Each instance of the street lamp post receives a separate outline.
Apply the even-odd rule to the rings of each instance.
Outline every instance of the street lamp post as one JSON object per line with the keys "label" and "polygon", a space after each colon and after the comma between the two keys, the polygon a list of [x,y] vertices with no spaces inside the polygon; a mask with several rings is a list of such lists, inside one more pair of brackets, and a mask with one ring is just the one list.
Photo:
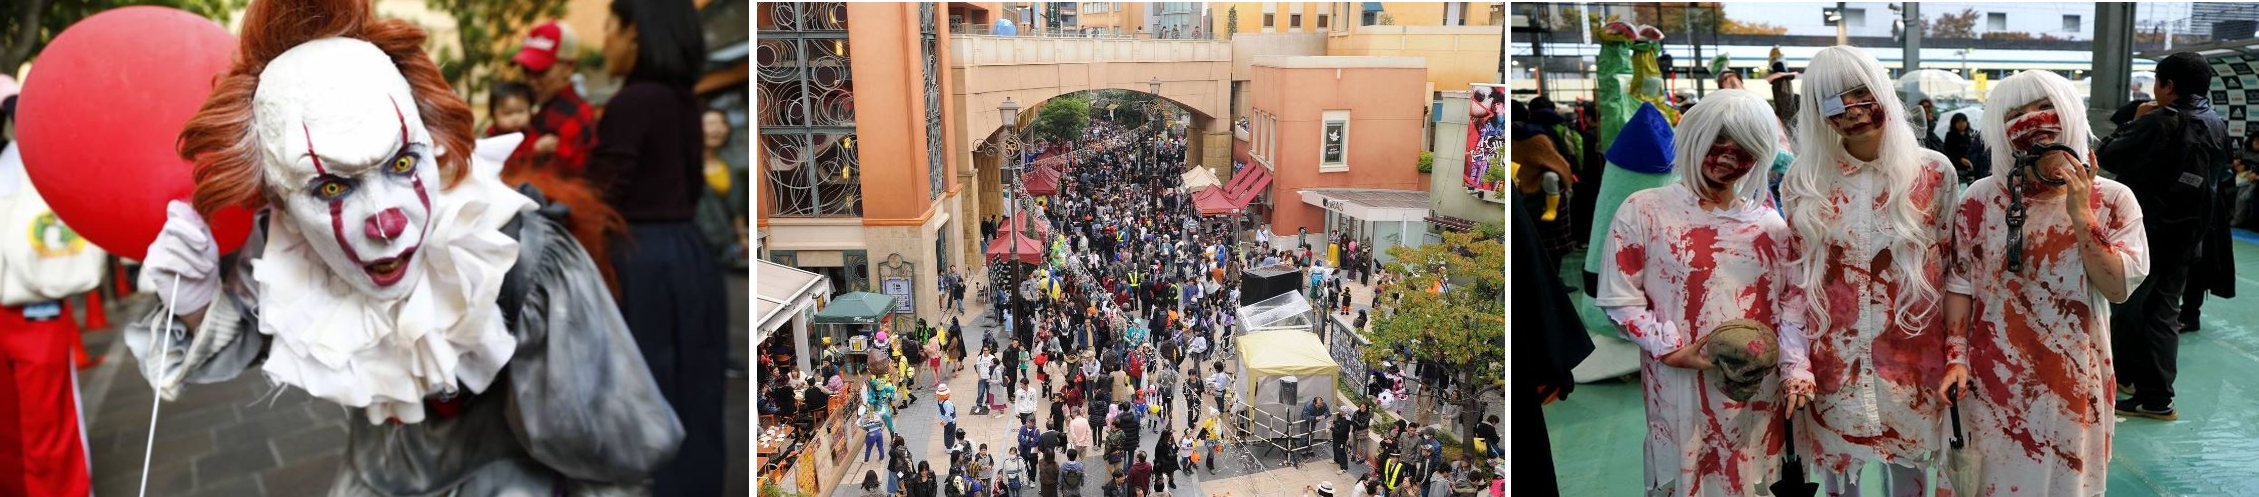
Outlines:
{"label": "street lamp post", "polygon": [[1150,156],[1153,164],[1158,164],[1158,137],[1164,136],[1167,128],[1167,123],[1161,121],[1163,112],[1162,104],[1160,99],[1162,82],[1156,76],[1148,81],[1149,93],[1153,96],[1149,101],[1149,113],[1152,117],[1151,121],[1160,125],[1155,134],[1156,138],[1153,146],[1146,147],[1145,151],[1146,155]]}
{"label": "street lamp post", "polygon": [[[1025,158],[1021,149],[1024,145],[1017,135],[1017,115],[1020,109],[1020,105],[1008,97],[999,107],[1005,129],[1000,135],[1000,146],[1008,155],[1004,159],[1000,169],[1009,176],[1010,187],[1007,191],[1004,203],[1009,214],[1006,224],[1012,231],[1006,236],[1025,236],[1020,226],[1026,223],[1026,212],[1017,204]],[[1011,248],[1010,259],[1005,265],[1009,283],[1004,292],[1007,302],[1007,310],[1020,320],[1027,318],[1014,311],[1018,311],[1020,283],[1017,269],[1019,246],[1015,239],[1006,239]],[[1016,335],[1017,329],[1011,329],[1006,332]]]}

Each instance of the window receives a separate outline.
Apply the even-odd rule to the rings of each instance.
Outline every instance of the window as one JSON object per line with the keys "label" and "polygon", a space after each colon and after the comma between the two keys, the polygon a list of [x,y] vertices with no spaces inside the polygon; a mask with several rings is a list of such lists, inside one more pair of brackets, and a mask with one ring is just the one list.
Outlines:
{"label": "window", "polygon": [[2001,13],[1995,12],[1993,13],[1987,13],[1986,19],[1987,29],[1991,31],[2007,31],[2007,22],[2006,13]]}
{"label": "window", "polygon": [[763,149],[764,203],[773,215],[791,217],[858,217],[862,215],[861,172],[858,153],[852,79],[845,4],[835,3],[773,4],[774,16],[759,27],[758,51],[763,62],[757,82],[759,145]]}
{"label": "window", "polygon": [[1865,18],[1865,9],[1847,8],[1844,15],[1845,22],[1851,27],[1862,27],[1866,25]]}
{"label": "window", "polygon": [[1316,18],[1316,27],[1322,29],[1329,28],[1329,16],[1326,14],[1319,14]]}
{"label": "window", "polygon": [[1348,170],[1347,151],[1347,140],[1350,129],[1350,110],[1327,110],[1323,112],[1320,142],[1320,151],[1319,172],[1344,172]]}
{"label": "window", "polygon": [[1465,3],[1461,2],[1445,3],[1445,11],[1443,15],[1442,25],[1448,26],[1453,25],[1464,25],[1464,21]]}
{"label": "window", "polygon": [[2062,30],[2066,32],[2076,33],[2081,31],[2081,17],[2078,15],[2062,15]]}
{"label": "window", "polygon": [[1276,146],[1279,127],[1276,116],[1265,112],[1261,118],[1265,124],[1264,142],[1260,145],[1266,163],[1276,162]]}
{"label": "window", "polygon": [[1265,28],[1270,28],[1274,27],[1274,18],[1275,14],[1271,13],[1264,13],[1262,20],[1262,26]]}
{"label": "window", "polygon": [[1291,14],[1289,17],[1289,27],[1292,28],[1298,29],[1302,27],[1302,14]]}

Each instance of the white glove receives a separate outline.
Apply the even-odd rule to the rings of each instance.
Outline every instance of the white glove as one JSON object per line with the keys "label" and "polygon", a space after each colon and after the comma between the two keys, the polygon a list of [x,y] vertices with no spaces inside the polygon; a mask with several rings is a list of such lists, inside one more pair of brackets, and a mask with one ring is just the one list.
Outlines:
{"label": "white glove", "polygon": [[155,292],[165,302],[171,305],[176,315],[189,315],[205,309],[218,293],[221,281],[218,269],[219,255],[209,227],[191,205],[175,199],[167,204],[167,220],[162,231],[149,246],[138,283],[143,290]]}

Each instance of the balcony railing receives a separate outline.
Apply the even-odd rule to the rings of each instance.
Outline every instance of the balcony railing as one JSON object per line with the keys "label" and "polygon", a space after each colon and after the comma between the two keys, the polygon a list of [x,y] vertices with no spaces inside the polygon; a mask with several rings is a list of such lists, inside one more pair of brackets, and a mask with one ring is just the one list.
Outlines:
{"label": "balcony railing", "polygon": [[[1217,38],[1208,33],[1182,33],[1172,34],[1136,33],[1110,34],[1102,31],[1062,28],[1058,30],[1031,29],[1026,26],[1016,26],[1014,37],[1041,38],[1115,39],[1160,40],[1213,40]],[[954,35],[995,35],[993,24],[956,23],[950,26],[950,33]]]}

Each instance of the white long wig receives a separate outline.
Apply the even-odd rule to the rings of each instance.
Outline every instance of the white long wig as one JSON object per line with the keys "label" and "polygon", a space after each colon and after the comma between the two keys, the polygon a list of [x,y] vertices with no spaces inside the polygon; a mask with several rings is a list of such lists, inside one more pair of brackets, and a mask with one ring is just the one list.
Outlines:
{"label": "white long wig", "polygon": [[2015,160],[2015,152],[2006,136],[2006,116],[2014,109],[2044,99],[2051,100],[2059,117],[2061,128],[2058,138],[2063,144],[2075,150],[2081,161],[2087,160],[2090,144],[2094,137],[2088,122],[2086,106],[2078,95],[2072,82],[2057,74],[2046,71],[2023,71],[2000,81],[1989,93],[1981,128],[1986,145],[1990,150],[1992,176],[2011,181]]}
{"label": "white long wig", "polygon": [[[1904,256],[1923,253],[1938,235],[1923,222],[1924,213],[1908,195],[1923,171],[1925,152],[1907,121],[1907,114],[1891,80],[1877,60],[1855,46],[1833,46],[1817,52],[1806,70],[1795,131],[1796,158],[1780,185],[1785,218],[1804,241],[1798,254],[1801,283],[1807,288],[1822,288],[1828,247],[1847,234],[1842,224],[1834,222],[1829,190],[1845,178],[1837,163],[1855,161],[1843,146],[1843,137],[1827,121],[1821,102],[1864,85],[1875,97],[1881,143],[1871,174],[1881,174],[1887,199],[1881,214],[1896,234],[1888,248],[1895,254],[1893,268],[1911,299],[1897,302],[1894,319],[1901,328],[1922,330],[1921,322],[1934,316],[1942,301],[1941,289],[1923,277],[1925,257]],[[1816,323],[1808,329],[1814,336],[1830,327],[1828,312],[1813,312]],[[1816,309],[1825,309],[1826,293],[1816,290],[1810,293]]]}
{"label": "white long wig", "polygon": [[1731,186],[1734,195],[1743,201],[1733,209],[1765,208],[1768,203],[1771,166],[1777,153],[1777,141],[1780,131],[1770,105],[1755,93],[1738,89],[1726,89],[1712,93],[1682,116],[1673,138],[1675,147],[1674,168],[1677,179],[1693,192],[1703,195],[1707,188],[1702,165],[1712,144],[1722,134],[1756,158],[1750,172]]}

